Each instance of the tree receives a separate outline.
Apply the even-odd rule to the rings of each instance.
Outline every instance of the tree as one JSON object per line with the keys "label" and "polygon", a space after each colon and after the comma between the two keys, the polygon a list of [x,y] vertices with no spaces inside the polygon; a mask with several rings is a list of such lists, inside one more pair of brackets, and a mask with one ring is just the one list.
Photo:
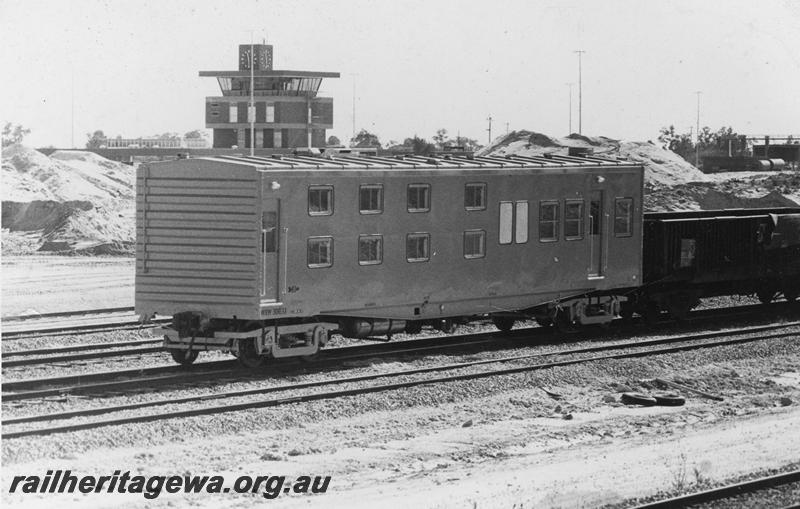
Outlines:
{"label": "tree", "polygon": [[436,135],[433,136],[433,141],[437,149],[442,150],[449,146],[453,144],[449,139],[447,135],[447,129],[442,128],[436,131]]}
{"label": "tree", "polygon": [[153,138],[164,140],[179,140],[180,136],[176,133],[172,132],[166,132],[168,133],[158,134],[154,135]]}
{"label": "tree", "polygon": [[381,145],[378,136],[369,132],[363,129],[351,140],[351,146],[358,148],[380,147]]}
{"label": "tree", "polygon": [[723,127],[714,132],[706,125],[697,133],[696,142],[692,140],[692,133],[677,133],[673,125],[662,127],[658,138],[663,147],[676,153],[688,162],[698,165],[696,159],[698,152],[701,158],[705,156],[726,156],[730,147],[731,154],[742,154],[747,148],[746,137],[738,135],[731,127]]}
{"label": "tree", "polygon": [[404,141],[403,145],[407,147],[411,148],[412,152],[417,155],[430,155],[435,152],[436,148],[433,144],[422,138],[420,138],[415,135],[413,138],[408,138]]}
{"label": "tree", "polygon": [[208,133],[205,131],[198,130],[194,130],[188,132],[184,134],[184,138],[189,139],[204,139],[208,137]]}
{"label": "tree", "polygon": [[86,148],[91,149],[96,149],[106,144],[106,136],[102,130],[97,130],[92,133],[86,133],[88,140],[86,144]]}
{"label": "tree", "polygon": [[10,122],[7,122],[4,126],[2,132],[2,147],[4,147],[16,144],[21,144],[25,137],[31,132],[30,129],[25,129],[21,124],[14,125]]}
{"label": "tree", "polygon": [[341,144],[340,140],[338,137],[334,136],[330,136],[327,141],[327,146],[340,146]]}
{"label": "tree", "polygon": [[457,136],[456,138],[455,145],[459,147],[463,147],[464,150],[474,152],[484,147],[476,140],[465,137]]}

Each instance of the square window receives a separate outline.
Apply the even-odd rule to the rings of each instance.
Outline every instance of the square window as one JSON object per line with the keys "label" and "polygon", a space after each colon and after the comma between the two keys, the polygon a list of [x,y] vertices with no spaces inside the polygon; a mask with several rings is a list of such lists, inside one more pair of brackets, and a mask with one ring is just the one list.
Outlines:
{"label": "square window", "polygon": [[430,184],[408,184],[407,203],[408,212],[428,212],[430,209]]}
{"label": "square window", "polygon": [[406,248],[407,260],[410,262],[425,262],[429,260],[430,240],[430,234],[426,233],[414,233],[407,235]]}
{"label": "square window", "polygon": [[486,210],[486,183],[467,183],[465,187],[465,210]]}
{"label": "square window", "polygon": [[540,241],[547,242],[558,241],[558,236],[559,206],[557,202],[540,202],[539,233]]}
{"label": "square window", "polygon": [[615,217],[614,226],[615,236],[620,237],[632,236],[633,203],[633,198],[619,198],[615,200]]}
{"label": "square window", "polygon": [[359,235],[358,258],[359,265],[371,265],[380,264],[382,261],[383,243],[383,239],[382,235]]}
{"label": "square window", "polygon": [[361,185],[359,192],[359,210],[361,214],[380,214],[383,210],[383,185]]}
{"label": "square window", "polygon": [[486,233],[482,230],[469,230],[464,232],[464,257],[468,259],[481,258],[485,257],[485,245]]}
{"label": "square window", "polygon": [[308,210],[310,216],[333,215],[333,186],[310,186],[308,193]]}
{"label": "square window", "polygon": [[579,240],[583,238],[583,214],[584,204],[583,200],[566,200],[565,203],[564,226],[564,236],[566,240]]}
{"label": "square window", "polygon": [[307,259],[308,267],[313,268],[320,268],[331,267],[333,263],[333,241],[332,237],[312,237],[308,239],[308,255]]}

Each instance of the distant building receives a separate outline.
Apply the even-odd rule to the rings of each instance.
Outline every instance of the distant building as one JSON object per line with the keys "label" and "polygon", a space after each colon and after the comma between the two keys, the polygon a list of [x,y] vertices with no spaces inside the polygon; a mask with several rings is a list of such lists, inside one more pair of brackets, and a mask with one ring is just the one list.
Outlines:
{"label": "distant building", "polygon": [[[252,138],[256,148],[277,148],[324,147],[326,142],[326,129],[333,128],[333,99],[316,96],[323,78],[338,78],[341,74],[333,72],[273,70],[273,46],[264,44],[239,45],[239,69],[231,71],[200,71],[199,76],[217,78],[223,96],[206,97],[206,127],[213,129],[213,148],[250,148]],[[251,63],[254,108],[248,108],[251,96]],[[254,113],[254,133],[250,133],[251,117]]]}

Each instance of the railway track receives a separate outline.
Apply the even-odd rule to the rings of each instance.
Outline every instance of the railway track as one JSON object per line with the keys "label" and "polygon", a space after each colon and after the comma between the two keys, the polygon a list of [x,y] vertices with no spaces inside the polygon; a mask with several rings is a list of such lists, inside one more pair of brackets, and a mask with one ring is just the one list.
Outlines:
{"label": "railway track", "polygon": [[[554,339],[549,329],[543,328],[515,329],[509,333],[487,332],[454,336],[439,336],[420,338],[392,343],[381,343],[333,348],[321,351],[318,357],[311,362],[299,360],[287,360],[269,366],[269,372],[251,370],[243,368],[234,360],[205,361],[189,366],[172,365],[56,377],[27,379],[2,382],[2,396],[5,401],[15,401],[74,393],[100,393],[107,390],[120,390],[128,387],[143,388],[155,384],[191,382],[205,377],[206,383],[212,383],[219,377],[237,376],[243,378],[283,376],[296,374],[298,369],[305,372],[311,367],[317,370],[335,367],[340,363],[365,358],[442,351],[459,348],[492,344],[494,349],[524,345],[537,340]],[[739,330],[746,332],[763,332],[800,325],[800,321],[788,323],[745,328]],[[733,334],[729,331],[716,331],[699,334],[695,333],[676,338],[703,339]],[[642,344],[661,344],[674,340],[669,338],[648,341]],[[601,351],[610,345],[591,346],[588,351]],[[596,339],[596,335],[586,334],[579,339],[587,340]]]}
{"label": "railway track", "polygon": [[[775,493],[765,493],[769,490],[791,488],[793,495],[788,495],[789,505],[785,507],[796,507],[800,496],[800,469],[787,472],[723,486],[716,488],[637,506],[636,509],[675,509],[691,507],[702,504],[703,507],[782,507],[784,504],[776,505],[777,500],[773,500]],[[758,496],[758,500],[751,499]],[[747,497],[751,500],[742,500]]]}
{"label": "railway track", "polygon": [[4,353],[3,368],[44,364],[50,364],[110,357],[134,355],[159,352],[163,351],[161,339],[145,339],[147,340],[126,341],[114,343],[97,343],[48,348],[21,350]]}
{"label": "railway track", "polygon": [[[249,409],[273,407],[292,403],[305,402],[387,391],[424,385],[461,381],[519,373],[604,360],[643,357],[697,349],[731,345],[775,338],[792,337],[797,335],[797,331],[769,334],[765,333],[778,328],[797,327],[800,323],[788,325],[750,328],[734,331],[683,336],[655,340],[626,342],[573,349],[563,349],[553,352],[510,356],[381,373],[376,373],[308,382],[287,384],[255,389],[158,400],[122,405],[3,419],[2,438],[9,439],[69,432],[108,426],[223,413]],[[46,422],[127,412],[169,405],[181,405],[268,395],[287,392],[289,395],[212,406],[135,415],[126,415],[100,420],[91,420],[68,424],[8,431],[8,427],[29,423]],[[385,381],[373,385],[352,387],[345,386],[381,380]],[[496,368],[476,371],[473,369],[495,364],[500,366]],[[330,389],[317,392],[292,393],[308,389]],[[757,334],[749,337],[730,338],[737,334]],[[521,366],[503,367],[510,363],[527,363]],[[699,341],[711,337],[719,338],[711,341]],[[537,362],[553,357],[557,359],[544,362]],[[466,373],[457,371],[474,370]]]}
{"label": "railway track", "polygon": [[[158,352],[164,350],[156,346],[162,341],[159,339],[109,343],[96,343],[49,348],[11,351],[2,353],[4,357],[13,359],[3,361],[3,368],[69,362],[132,355],[139,355]],[[696,311],[690,319],[695,321],[715,319],[719,316],[729,318],[754,312],[764,313],[763,305],[747,305],[727,309],[722,313],[718,310],[704,310]],[[94,325],[90,325],[87,329],[72,329],[78,332],[100,332],[104,330],[125,330],[125,327],[105,329],[101,329]],[[69,313],[56,313],[36,316],[65,316],[80,315],[81,311]],[[129,310],[133,308],[111,308],[103,310],[90,310],[91,313],[108,311]],[[777,304],[770,309],[777,314],[788,306]],[[168,323],[170,319],[159,319],[157,323]],[[133,345],[138,348],[122,349]],[[75,353],[93,351],[95,353]],[[20,336],[13,336],[9,339],[15,339]],[[63,328],[58,331],[66,332]],[[25,333],[30,334],[30,330]]]}
{"label": "railway track", "polygon": [[[105,308],[62,312],[9,316],[2,318],[3,325],[2,330],[3,339],[10,340],[58,334],[81,334],[95,332],[101,332],[109,330],[134,329],[142,327],[132,307],[119,307],[117,308]],[[152,321],[153,324],[169,323],[170,319],[166,318],[157,318]],[[148,328],[153,325],[143,325]]]}
{"label": "railway track", "polygon": [[14,321],[36,320],[44,318],[60,318],[93,315],[104,315],[118,313],[125,313],[134,314],[134,307],[115,307],[113,308],[104,308],[56,312],[46,313],[40,313],[23,315],[5,316],[1,319],[5,322]]}

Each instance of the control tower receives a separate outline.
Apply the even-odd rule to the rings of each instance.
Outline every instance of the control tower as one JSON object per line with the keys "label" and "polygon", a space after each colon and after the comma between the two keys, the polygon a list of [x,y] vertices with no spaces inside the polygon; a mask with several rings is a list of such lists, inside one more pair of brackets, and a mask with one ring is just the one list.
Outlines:
{"label": "control tower", "polygon": [[[245,44],[239,46],[239,61],[238,70],[224,71],[200,71],[199,76],[217,78],[222,96],[206,97],[206,127],[213,129],[213,148],[250,148],[252,142],[255,148],[286,149],[309,147],[324,147],[326,143],[326,129],[333,128],[333,98],[317,96],[323,78],[337,78],[341,75],[336,72],[273,70],[273,46],[265,44]],[[253,133],[250,125],[254,120]]]}

